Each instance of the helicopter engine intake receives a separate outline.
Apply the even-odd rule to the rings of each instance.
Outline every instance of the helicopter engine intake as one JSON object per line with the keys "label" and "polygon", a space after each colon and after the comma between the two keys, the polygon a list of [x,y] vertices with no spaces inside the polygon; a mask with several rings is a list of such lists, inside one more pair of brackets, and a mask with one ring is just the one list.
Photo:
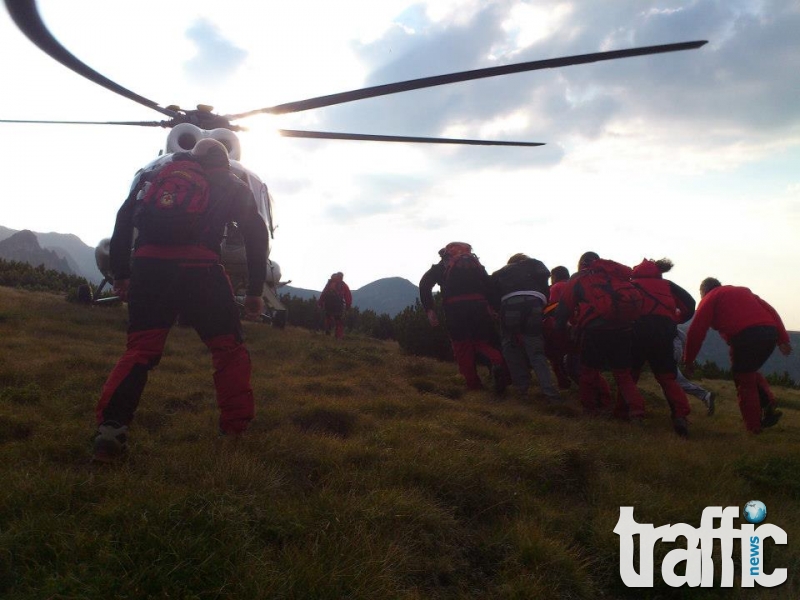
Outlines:
{"label": "helicopter engine intake", "polygon": [[197,126],[189,123],[181,123],[172,128],[167,138],[165,153],[185,152],[192,150],[199,141],[205,138],[212,138],[222,143],[228,151],[229,157],[233,160],[239,160],[241,153],[240,143],[235,133],[227,129],[222,128],[218,128],[210,130],[204,130]]}
{"label": "helicopter engine intake", "polygon": [[103,238],[95,249],[95,260],[99,271],[104,277],[110,280],[113,276],[110,267],[110,238]]}

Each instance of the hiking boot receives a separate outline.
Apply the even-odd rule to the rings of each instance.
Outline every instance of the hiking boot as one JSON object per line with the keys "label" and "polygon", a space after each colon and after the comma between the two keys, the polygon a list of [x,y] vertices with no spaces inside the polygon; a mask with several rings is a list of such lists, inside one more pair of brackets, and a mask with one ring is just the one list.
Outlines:
{"label": "hiking boot", "polygon": [[764,411],[761,421],[762,428],[766,428],[771,427],[778,423],[778,422],[782,416],[782,411],[775,409],[772,407],[767,407]]}
{"label": "hiking boot", "polygon": [[495,393],[502,396],[510,382],[502,365],[493,365],[491,371],[491,376]]}
{"label": "hiking boot", "polygon": [[673,417],[672,421],[674,430],[676,434],[683,438],[689,438],[688,423],[685,417]]}
{"label": "hiking boot", "polygon": [[106,421],[99,425],[97,430],[93,439],[93,461],[107,463],[112,462],[124,454],[128,450],[127,441],[128,426],[122,425],[114,421]]}
{"label": "hiking boot", "polygon": [[706,407],[708,416],[712,416],[715,411],[715,394],[711,391],[707,391],[701,400]]}

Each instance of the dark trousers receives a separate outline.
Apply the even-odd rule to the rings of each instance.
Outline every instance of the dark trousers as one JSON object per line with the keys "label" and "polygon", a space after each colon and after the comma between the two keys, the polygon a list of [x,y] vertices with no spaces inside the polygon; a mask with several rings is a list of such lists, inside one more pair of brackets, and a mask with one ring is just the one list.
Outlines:
{"label": "dark trousers", "polygon": [[685,392],[677,381],[677,363],[674,353],[674,342],[677,326],[670,318],[662,316],[644,316],[637,321],[634,326],[632,349],[632,374],[634,382],[638,382],[642,369],[647,362],[650,366],[655,378],[659,384],[668,403],[673,417],[686,417],[690,412],[690,407]]}
{"label": "dark trousers", "polygon": [[217,401],[220,412],[219,426],[222,432],[231,433],[243,432],[254,415],[254,398],[250,384],[251,364],[249,355],[244,345],[239,314],[228,277],[220,264],[185,264],[175,261],[139,258],[134,260],[129,295],[129,324],[126,350],[109,375],[96,408],[97,422],[114,421],[126,425],[131,422],[146,384],[149,371],[159,363],[169,330],[180,314],[182,322],[193,327],[211,352]]}
{"label": "dark trousers", "polygon": [[568,389],[570,386],[570,377],[566,365],[567,356],[570,348],[569,333],[567,329],[557,329],[554,317],[549,316],[544,318],[542,323],[545,348],[545,354],[557,379],[558,386],[562,389]]}
{"label": "dark trousers", "polygon": [[729,340],[732,370],[737,390],[740,412],[747,430],[754,433],[760,432],[762,409],[775,406],[774,396],[767,381],[758,371],[770,356],[776,347],[778,336],[776,327],[759,326],[745,329]]}
{"label": "dark trousers", "polygon": [[612,402],[608,384],[602,376],[602,370],[610,370],[620,393],[614,414],[621,418],[641,418],[645,412],[644,401],[631,375],[632,357],[632,328],[610,329],[589,329],[582,331],[580,345],[580,357],[579,396],[585,412],[592,414],[610,412]]}

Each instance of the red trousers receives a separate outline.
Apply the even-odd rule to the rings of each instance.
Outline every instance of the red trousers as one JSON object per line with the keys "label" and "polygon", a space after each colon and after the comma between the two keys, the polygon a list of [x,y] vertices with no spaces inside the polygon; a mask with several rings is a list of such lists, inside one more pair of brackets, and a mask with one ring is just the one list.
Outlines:
{"label": "red trousers", "polygon": [[96,409],[96,422],[111,421],[126,425],[132,421],[146,384],[149,371],[159,364],[169,330],[180,314],[183,321],[194,328],[211,352],[217,403],[220,413],[219,424],[221,432],[236,433],[244,431],[254,416],[254,398],[250,383],[251,365],[249,354],[244,346],[238,311],[227,275],[221,265],[180,264],[176,261],[136,258],[133,264],[129,301],[129,324],[126,350],[111,372],[102,390]]}
{"label": "red trousers", "polygon": [[[464,300],[445,303],[444,308],[446,324],[451,341],[454,357],[469,389],[480,389],[482,385],[476,369],[476,355],[480,354],[486,357],[492,365],[502,366],[505,370],[505,363],[499,347],[499,339],[489,312],[489,308],[486,300]],[[497,339],[497,344],[491,341]]]}
{"label": "red trousers", "polygon": [[[670,372],[664,372],[662,373],[654,373],[654,377],[659,384],[670,408],[672,417],[685,417],[689,415],[691,411],[686,394],[682,387],[678,383],[676,377],[676,373]],[[632,374],[634,383],[638,383],[641,371],[638,369],[633,369]]]}
{"label": "red trousers", "polygon": [[460,372],[464,378],[469,389],[478,389],[482,388],[482,384],[477,372],[476,363],[476,353],[482,354],[490,361],[493,366],[501,366],[505,369],[505,364],[501,352],[495,347],[487,341],[479,340],[465,340],[461,341],[451,341],[454,356]]}
{"label": "red trousers", "polygon": [[[579,379],[579,396],[585,412],[590,415],[606,414],[612,412],[612,399],[609,386],[599,369],[588,367],[582,364]],[[612,369],[612,374],[618,390],[617,402],[613,409],[614,416],[624,419],[643,417],[645,412],[644,401],[628,369]]]}
{"label": "red trousers", "polygon": [[344,332],[344,325],[343,316],[340,314],[336,314],[326,313],[324,319],[324,327],[326,334],[329,334],[333,327],[337,340],[343,338]]}

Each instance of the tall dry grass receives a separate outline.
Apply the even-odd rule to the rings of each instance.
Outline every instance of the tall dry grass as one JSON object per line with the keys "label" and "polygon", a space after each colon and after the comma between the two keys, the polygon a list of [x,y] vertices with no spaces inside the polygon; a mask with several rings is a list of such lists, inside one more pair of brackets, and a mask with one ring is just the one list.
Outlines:
{"label": "tall dry grass", "polygon": [[[114,467],[99,467],[89,462],[94,403],[106,376],[125,344],[125,308],[90,308],[68,304],[57,296],[0,288],[0,597],[17,599],[70,598],[279,598],[380,599],[517,598],[797,598],[800,593],[800,418],[800,391],[775,389],[785,415],[779,425],[755,438],[744,433],[730,382],[704,382],[719,394],[717,415],[708,418],[694,398],[690,440],[679,439],[671,430],[667,407],[651,378],[642,381],[650,416],[642,426],[551,413],[540,401],[465,391],[453,365],[402,355],[395,344],[360,337],[340,341],[299,329],[276,330],[259,324],[246,324],[258,413],[249,433],[238,445],[217,437],[210,357],[192,330],[174,328],[161,365],[153,371],[131,431],[131,454]],[[698,524],[705,505],[740,506],[754,498],[766,503],[770,521],[787,530],[789,545],[768,547],[768,568],[787,567],[790,581],[776,589],[666,588],[657,572],[655,590],[625,588],[619,577],[619,540],[613,532],[622,505],[634,505],[638,522]],[[676,545],[659,544],[659,557]],[[567,400],[577,408],[576,391]]]}

